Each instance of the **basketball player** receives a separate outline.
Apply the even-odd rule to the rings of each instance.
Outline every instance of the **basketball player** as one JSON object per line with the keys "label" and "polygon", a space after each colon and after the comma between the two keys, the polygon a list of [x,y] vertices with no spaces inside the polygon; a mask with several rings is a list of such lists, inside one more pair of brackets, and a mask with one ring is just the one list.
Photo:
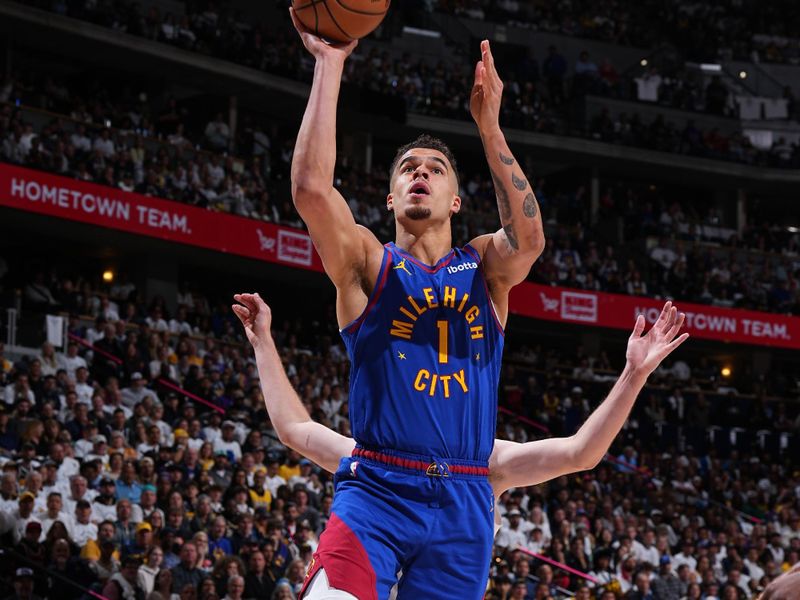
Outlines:
{"label": "basketball player", "polygon": [[396,218],[396,242],[382,245],[368,229],[357,225],[342,195],[333,187],[336,152],[336,114],[343,64],[357,43],[329,45],[305,29],[292,12],[291,16],[303,42],[316,61],[309,100],[295,146],[291,173],[293,201],[337,290],[337,320],[351,360],[350,420],[356,445],[350,460],[339,469],[332,517],[315,557],[314,570],[323,569],[331,586],[364,600],[386,598],[401,567],[404,575],[399,587],[399,598],[477,598],[482,594],[491,556],[493,497],[487,477],[496,419],[496,404],[509,290],[524,279],[545,245],[537,201],[499,126],[502,85],[487,41],[482,42],[470,104],[494,181],[502,227],[498,232],[478,237],[463,248],[452,249],[451,219],[461,208],[456,162],[447,145],[426,135],[399,149],[391,168],[386,207]]}
{"label": "basketball player", "polygon": [[[642,335],[645,324],[643,315],[638,317],[628,343],[625,369],[605,400],[573,437],[555,438],[521,444],[497,439],[489,462],[492,491],[495,498],[511,487],[522,487],[536,484],[577,471],[594,468],[604,456],[626,419],[647,378],[669,354],[688,338],[688,334],[678,335],[686,316],[667,302],[658,320],[646,335]],[[360,461],[349,459],[357,445],[354,440],[341,435],[312,420],[288,381],[270,333],[271,311],[258,294],[239,294],[234,297],[240,304],[234,305],[233,310],[244,325],[248,339],[254,348],[264,398],[271,421],[282,442],[306,456],[330,472],[341,472],[342,465],[358,474]],[[353,598],[349,593],[332,588],[326,572],[321,572],[311,581],[306,598]],[[447,592],[430,590],[427,598],[449,596]],[[495,512],[495,524],[499,527],[499,515]]]}

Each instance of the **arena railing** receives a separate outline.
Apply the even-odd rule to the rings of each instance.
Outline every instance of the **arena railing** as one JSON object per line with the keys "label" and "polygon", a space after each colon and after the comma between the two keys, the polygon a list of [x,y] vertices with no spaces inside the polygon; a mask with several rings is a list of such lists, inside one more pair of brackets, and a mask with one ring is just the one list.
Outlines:
{"label": "arena railing", "polygon": [[[180,394],[193,401],[203,404],[220,413],[225,414],[225,409],[213,403],[206,400],[195,394],[176,385],[162,377],[154,379],[158,384]],[[118,357],[99,348],[82,338],[70,333],[69,338],[73,340],[110,360],[118,365],[123,364],[123,360]]]}

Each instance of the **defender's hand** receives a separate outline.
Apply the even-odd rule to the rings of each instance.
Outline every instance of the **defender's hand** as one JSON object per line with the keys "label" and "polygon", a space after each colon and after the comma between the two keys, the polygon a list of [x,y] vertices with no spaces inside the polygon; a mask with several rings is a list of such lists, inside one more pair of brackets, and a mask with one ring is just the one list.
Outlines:
{"label": "defender's hand", "polygon": [[298,19],[293,8],[289,8],[292,21],[302,40],[305,47],[316,59],[331,58],[339,59],[343,62],[353,51],[358,44],[358,40],[354,40],[348,43],[329,44],[313,33]]}
{"label": "defender's hand", "polygon": [[244,326],[247,337],[252,346],[256,348],[271,341],[271,310],[267,304],[261,298],[259,294],[252,294],[246,293],[234,295],[234,299],[241,304],[231,306],[234,312]]}
{"label": "defender's hand", "polygon": [[628,365],[636,371],[646,376],[652,373],[667,356],[688,339],[689,334],[685,333],[676,338],[685,320],[685,314],[678,311],[670,302],[666,302],[658,319],[646,335],[642,336],[645,325],[645,319],[643,315],[638,315],[634,329],[629,339],[626,355]]}
{"label": "defender's hand", "polygon": [[499,115],[501,106],[503,87],[503,83],[496,70],[489,42],[485,39],[481,44],[482,59],[476,64],[475,79],[470,98],[470,112],[481,133],[487,133],[494,129],[499,127]]}

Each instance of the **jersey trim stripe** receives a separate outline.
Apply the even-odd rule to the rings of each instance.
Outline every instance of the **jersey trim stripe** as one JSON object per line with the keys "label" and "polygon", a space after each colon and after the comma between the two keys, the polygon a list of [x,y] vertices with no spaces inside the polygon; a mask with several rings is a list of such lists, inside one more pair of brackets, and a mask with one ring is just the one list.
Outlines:
{"label": "jersey trim stripe", "polygon": [[468,254],[473,255],[475,259],[481,266],[480,270],[482,283],[486,292],[488,302],[493,318],[493,320],[497,328],[501,335],[505,336],[505,331],[497,315],[495,306],[488,286],[483,268],[483,263],[476,249],[469,244],[466,244],[463,248]]}
{"label": "jersey trim stripe", "polygon": [[466,244],[463,248],[464,251],[468,253],[474,258],[477,263],[481,263],[482,261],[480,256],[475,248],[470,245],[472,244]]}
{"label": "jersey trim stripe", "polygon": [[368,303],[361,315],[352,322],[341,330],[352,334],[357,330],[377,302],[385,286],[388,275],[391,254],[387,248],[384,248],[384,255],[382,260],[381,269],[376,284],[368,301]]}
{"label": "jersey trim stripe", "polygon": [[396,250],[407,258],[414,264],[422,269],[429,274],[433,274],[445,267],[451,262],[455,255],[455,251],[452,249],[446,256],[441,259],[433,266],[431,266],[421,262],[412,255],[395,244],[390,242]]}

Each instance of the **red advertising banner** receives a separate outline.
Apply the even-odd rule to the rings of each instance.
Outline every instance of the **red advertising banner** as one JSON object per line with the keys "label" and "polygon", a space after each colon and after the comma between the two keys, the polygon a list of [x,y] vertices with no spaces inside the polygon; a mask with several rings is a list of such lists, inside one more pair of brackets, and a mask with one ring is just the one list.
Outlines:
{"label": "red advertising banner", "polygon": [[[0,205],[13,208],[95,225],[304,269],[322,272],[322,265],[307,232],[155,198],[33,170],[0,163]],[[524,283],[511,290],[510,311],[518,315],[554,321],[631,330],[637,314],[643,313],[650,324],[656,320],[663,302],[648,298],[586,291]],[[687,314],[686,331],[697,337],[742,343],[800,349],[800,318],[760,312],[719,308],[711,306],[679,303],[679,308]]]}
{"label": "red advertising banner", "polygon": [[[584,291],[526,283],[513,289],[510,298],[510,312],[519,315],[561,322],[632,330],[637,314],[644,314],[649,325],[655,322],[663,305],[663,301],[642,297]],[[789,348],[800,348],[800,318],[775,314],[686,303],[676,301],[677,308],[686,313],[685,331],[695,337],[750,344]]]}
{"label": "red advertising banner", "polygon": [[6,164],[0,164],[0,206],[4,206],[105,227],[252,258],[322,272],[322,264],[307,233],[303,231],[160,199]]}

